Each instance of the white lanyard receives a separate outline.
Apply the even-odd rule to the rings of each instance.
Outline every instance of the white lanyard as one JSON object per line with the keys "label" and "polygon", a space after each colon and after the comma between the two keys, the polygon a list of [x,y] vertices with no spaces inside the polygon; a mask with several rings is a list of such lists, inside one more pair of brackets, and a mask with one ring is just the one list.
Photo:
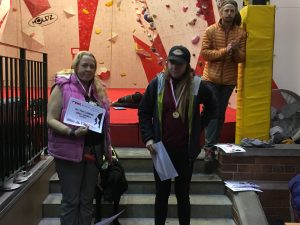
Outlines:
{"label": "white lanyard", "polygon": [[169,81],[170,83],[172,94],[174,100],[175,106],[176,109],[182,96],[186,85],[184,85],[178,98],[176,100],[176,97],[174,91],[173,82],[172,84],[171,78]]}
{"label": "white lanyard", "polygon": [[85,88],[81,82],[77,75],[75,75],[78,81],[85,93],[86,94],[87,94],[89,98],[91,98],[92,84],[90,84],[88,92],[87,92]]}

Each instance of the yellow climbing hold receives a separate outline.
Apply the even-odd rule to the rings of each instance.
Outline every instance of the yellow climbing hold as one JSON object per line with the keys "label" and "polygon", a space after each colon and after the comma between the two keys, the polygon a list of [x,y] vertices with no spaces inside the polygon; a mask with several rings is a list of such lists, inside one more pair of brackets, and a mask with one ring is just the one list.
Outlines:
{"label": "yellow climbing hold", "polygon": [[81,11],[85,14],[89,14],[89,11],[86,9],[84,9]]}
{"label": "yellow climbing hold", "polygon": [[113,0],[110,0],[106,2],[105,5],[105,6],[109,7],[113,5]]}
{"label": "yellow climbing hold", "polygon": [[95,31],[96,34],[100,34],[102,32],[100,28],[96,28]]}

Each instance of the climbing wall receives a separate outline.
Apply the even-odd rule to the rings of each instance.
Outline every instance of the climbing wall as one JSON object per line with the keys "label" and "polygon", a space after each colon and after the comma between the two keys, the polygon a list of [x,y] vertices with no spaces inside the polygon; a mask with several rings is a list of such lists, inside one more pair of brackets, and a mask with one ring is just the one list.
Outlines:
{"label": "climbing wall", "polygon": [[202,74],[204,62],[199,56],[201,48],[201,38],[207,26],[215,22],[218,15],[216,1],[214,0],[204,0],[194,1],[185,0],[181,1],[147,1],[149,10],[154,17],[154,22],[156,26],[158,34],[159,34],[163,45],[168,51],[174,44],[181,44],[186,46],[190,50],[192,55],[191,60],[191,64],[193,68],[199,67],[197,69],[198,74]]}
{"label": "climbing wall", "polygon": [[249,5],[241,10],[242,19],[248,34],[246,46],[246,60],[244,64],[240,66],[237,89],[237,102],[236,125],[236,143],[240,143],[241,138],[255,138],[263,140],[269,140],[270,118],[270,111],[271,91],[272,77],[273,55],[274,31],[274,24],[275,6],[267,6]]}
{"label": "climbing wall", "polygon": [[[191,64],[198,74],[202,74],[204,62],[200,55],[201,38],[207,26],[218,21],[217,0],[165,0],[161,1],[145,0],[71,0],[67,1],[51,0],[12,0],[5,27],[0,41],[37,51],[43,51],[48,53],[49,73],[49,87],[53,82],[54,74],[58,71],[69,68],[75,54],[81,50],[88,50],[94,53],[98,61],[97,70],[98,75],[107,83],[108,87],[117,88],[144,88],[153,77],[164,68],[167,54],[172,45],[179,44],[187,46],[192,54]],[[2,0],[1,3],[8,1]]]}

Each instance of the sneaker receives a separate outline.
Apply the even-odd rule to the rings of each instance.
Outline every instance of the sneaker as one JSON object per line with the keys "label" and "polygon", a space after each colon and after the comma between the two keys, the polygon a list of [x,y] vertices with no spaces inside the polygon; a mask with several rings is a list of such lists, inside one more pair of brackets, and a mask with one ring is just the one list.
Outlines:
{"label": "sneaker", "polygon": [[204,149],[205,153],[204,161],[209,162],[214,161],[216,156],[215,153],[214,149],[212,148],[206,148]]}

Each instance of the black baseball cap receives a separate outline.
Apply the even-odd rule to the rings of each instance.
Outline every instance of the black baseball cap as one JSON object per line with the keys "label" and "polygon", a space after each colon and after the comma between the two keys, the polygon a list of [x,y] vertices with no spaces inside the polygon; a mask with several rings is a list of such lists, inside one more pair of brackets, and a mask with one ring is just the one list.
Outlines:
{"label": "black baseball cap", "polygon": [[170,49],[169,54],[167,59],[176,63],[181,64],[190,63],[190,55],[191,57],[189,50],[185,47],[181,45],[177,46],[174,46]]}

